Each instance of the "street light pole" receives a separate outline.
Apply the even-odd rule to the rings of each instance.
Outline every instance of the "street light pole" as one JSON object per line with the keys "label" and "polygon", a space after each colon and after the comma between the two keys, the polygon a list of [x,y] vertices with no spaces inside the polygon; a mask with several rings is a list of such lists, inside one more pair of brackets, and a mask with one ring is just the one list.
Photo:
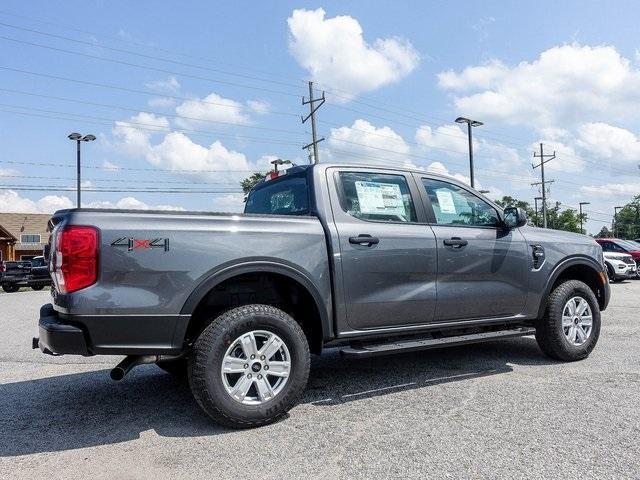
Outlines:
{"label": "street light pole", "polygon": [[80,144],[82,141],[87,142],[96,140],[96,137],[94,135],[90,134],[82,136],[81,134],[77,133],[72,133],[67,136],[71,141],[76,141],[77,145],[77,204],[77,208],[81,208],[81,148]]}
{"label": "street light pole", "polygon": [[580,202],[579,205],[580,222],[581,232],[579,233],[584,233],[583,230],[583,215],[582,206],[584,205],[588,205],[591,203],[589,202]]}
{"label": "street light pole", "polygon": [[472,188],[474,188],[474,173],[473,154],[472,131],[472,127],[481,126],[484,124],[479,121],[469,119],[465,117],[459,117],[454,121],[457,123],[466,123],[468,128],[468,139],[469,151],[470,173],[470,183]]}

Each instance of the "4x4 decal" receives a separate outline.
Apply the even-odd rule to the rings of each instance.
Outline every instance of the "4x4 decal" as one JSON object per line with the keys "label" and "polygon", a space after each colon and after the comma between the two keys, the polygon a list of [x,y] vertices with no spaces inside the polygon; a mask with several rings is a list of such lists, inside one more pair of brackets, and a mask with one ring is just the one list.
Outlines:
{"label": "4x4 decal", "polygon": [[112,242],[110,246],[121,247],[126,247],[128,251],[139,249],[163,248],[165,252],[169,250],[169,238],[138,239],[127,237],[120,237]]}

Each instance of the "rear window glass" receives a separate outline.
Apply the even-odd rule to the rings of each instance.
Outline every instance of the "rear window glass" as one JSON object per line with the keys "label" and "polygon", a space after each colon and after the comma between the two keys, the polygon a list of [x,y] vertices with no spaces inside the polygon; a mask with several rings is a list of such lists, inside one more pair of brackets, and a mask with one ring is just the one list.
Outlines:
{"label": "rear window glass", "polygon": [[306,178],[304,177],[292,177],[286,179],[267,183],[250,194],[245,205],[245,213],[281,215],[305,215],[309,213],[309,195]]}

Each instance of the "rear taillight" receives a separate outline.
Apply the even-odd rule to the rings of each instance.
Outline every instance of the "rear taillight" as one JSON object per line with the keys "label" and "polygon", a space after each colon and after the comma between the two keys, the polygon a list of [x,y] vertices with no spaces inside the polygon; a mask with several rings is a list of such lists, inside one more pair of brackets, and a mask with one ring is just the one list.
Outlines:
{"label": "rear taillight", "polygon": [[70,293],[88,287],[97,281],[98,265],[98,231],[95,227],[85,226],[66,226],[58,234],[55,241],[55,253],[53,269],[53,274],[57,290],[61,293]]}

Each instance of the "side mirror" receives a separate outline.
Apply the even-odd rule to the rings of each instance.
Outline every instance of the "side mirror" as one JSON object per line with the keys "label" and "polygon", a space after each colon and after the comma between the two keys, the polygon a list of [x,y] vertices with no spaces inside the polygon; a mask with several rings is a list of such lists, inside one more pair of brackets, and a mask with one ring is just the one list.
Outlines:
{"label": "side mirror", "polygon": [[527,217],[526,213],[522,208],[514,207],[506,207],[503,212],[503,222],[505,226],[510,229],[521,227],[527,224]]}

